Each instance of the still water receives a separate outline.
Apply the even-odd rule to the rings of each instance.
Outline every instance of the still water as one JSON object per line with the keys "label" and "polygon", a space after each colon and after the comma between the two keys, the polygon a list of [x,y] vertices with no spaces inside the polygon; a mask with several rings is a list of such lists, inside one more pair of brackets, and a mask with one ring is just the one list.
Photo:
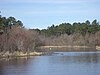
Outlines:
{"label": "still water", "polygon": [[100,52],[56,52],[50,56],[37,56],[26,58],[19,58],[0,59],[0,75],[100,75]]}

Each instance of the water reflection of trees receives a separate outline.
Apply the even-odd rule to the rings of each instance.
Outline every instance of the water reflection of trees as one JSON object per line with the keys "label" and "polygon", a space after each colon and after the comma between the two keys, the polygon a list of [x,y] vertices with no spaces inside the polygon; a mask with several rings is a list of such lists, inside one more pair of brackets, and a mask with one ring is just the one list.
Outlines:
{"label": "water reflection of trees", "polygon": [[19,71],[23,70],[23,71],[27,70],[27,66],[30,65],[30,62],[27,62],[31,59],[30,58],[24,57],[22,58],[7,58],[0,60],[0,75],[7,75],[4,73],[8,72],[12,72],[13,69],[16,69],[14,70],[16,73],[17,69]]}
{"label": "water reflection of trees", "polygon": [[82,62],[93,63],[98,63],[99,62],[100,64],[100,54],[94,54],[96,53],[92,54],[85,54],[79,57],[78,56],[78,61]]}
{"label": "water reflection of trees", "polygon": [[[51,58],[49,62],[54,63],[58,63],[56,64],[61,63],[66,63],[64,64],[69,63],[100,63],[100,54],[92,53],[94,54],[90,53],[91,54],[88,53],[84,54],[83,52],[83,54],[72,56],[71,56],[67,55],[69,56],[65,55],[52,57],[52,60]],[[55,62],[55,60],[56,60],[56,61]]]}

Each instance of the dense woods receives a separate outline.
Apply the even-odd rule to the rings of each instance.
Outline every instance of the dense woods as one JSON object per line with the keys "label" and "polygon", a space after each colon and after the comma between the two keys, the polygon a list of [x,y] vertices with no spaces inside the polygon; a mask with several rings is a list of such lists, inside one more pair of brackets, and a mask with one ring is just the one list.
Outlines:
{"label": "dense woods", "polygon": [[79,45],[84,46],[82,45],[91,46],[95,46],[100,45],[100,38],[99,40],[100,36],[100,27],[99,23],[95,18],[91,24],[89,20],[88,20],[82,23],[78,22],[77,24],[76,22],[72,24],[68,23],[63,23],[59,25],[51,25],[53,26],[46,28],[48,29],[42,29],[40,32],[39,30],[37,31],[42,33],[40,34],[42,34],[46,37],[44,38],[45,40],[45,45],[54,45],[58,46],[63,45],[76,45],[81,46]]}
{"label": "dense woods", "polygon": [[87,21],[86,21],[82,23],[78,22],[77,24],[76,22],[72,24],[68,23],[63,23],[59,25],[53,25],[50,27],[49,27],[46,29],[41,30],[44,34],[45,32],[46,37],[47,36],[55,35],[58,36],[62,34],[66,34],[69,35],[77,33],[84,35],[83,36],[87,34],[87,33],[91,34],[90,33],[94,34],[100,30],[100,26],[98,21],[95,19],[91,24],[88,19]]}
{"label": "dense woods", "polygon": [[7,17],[1,17],[0,20],[0,52],[4,52],[9,51],[9,52],[20,51],[26,52],[31,51],[36,51],[36,49],[35,48],[39,46],[69,46],[99,46],[100,44],[100,27],[99,22],[95,19],[91,24],[88,19],[87,21],[86,21],[82,23],[78,22],[80,23],[74,23],[72,24],[68,23],[64,23],[57,25],[51,25],[53,26],[46,28],[48,29],[41,29],[43,30],[37,29],[26,29],[23,25],[23,23],[19,20],[17,20],[13,17],[5,18]]}

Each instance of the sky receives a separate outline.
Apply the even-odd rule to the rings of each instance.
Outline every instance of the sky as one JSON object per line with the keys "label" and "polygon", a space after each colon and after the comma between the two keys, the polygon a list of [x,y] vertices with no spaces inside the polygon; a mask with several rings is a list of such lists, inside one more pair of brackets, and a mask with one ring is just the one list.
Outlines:
{"label": "sky", "polygon": [[59,24],[67,22],[68,23],[81,22],[85,22],[83,21],[89,20],[91,23],[94,19],[98,19],[96,20],[100,21],[100,0],[0,0],[0,9],[1,13],[0,14],[3,16],[8,17],[12,16],[16,18],[17,20],[21,20],[26,28],[32,28],[37,29],[35,28],[43,29],[47,28],[47,27],[52,25],[52,24],[56,25],[60,25]]}

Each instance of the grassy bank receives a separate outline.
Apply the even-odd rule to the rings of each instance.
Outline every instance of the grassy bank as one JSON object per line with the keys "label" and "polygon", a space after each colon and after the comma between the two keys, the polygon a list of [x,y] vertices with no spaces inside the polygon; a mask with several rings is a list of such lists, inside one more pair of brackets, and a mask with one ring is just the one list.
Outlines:
{"label": "grassy bank", "polygon": [[11,54],[8,50],[7,52],[2,52],[0,53],[0,57],[19,57],[32,56],[40,56],[44,54],[41,52],[22,52],[16,51],[12,53]]}
{"label": "grassy bank", "polygon": [[47,51],[45,50],[50,51],[63,51],[67,52],[72,51],[70,52],[74,51],[72,52],[77,51],[95,51],[99,50],[95,48],[97,47],[89,46],[42,46],[38,47],[38,49],[44,51],[44,50]]}
{"label": "grassy bank", "polygon": [[69,48],[91,48],[88,46],[40,46],[40,48],[60,48],[64,47]]}
{"label": "grassy bank", "polygon": [[99,50],[100,50],[100,46],[96,46],[96,49]]}
{"label": "grassy bank", "polygon": [[79,52],[84,51],[99,51],[100,50],[100,46],[93,47],[89,46],[39,46],[41,47],[37,47],[38,52],[25,52],[19,51],[21,52],[17,51],[16,51],[12,53],[8,51],[4,52],[0,52],[0,57],[22,57],[31,56],[35,56],[48,55],[52,53],[53,52],[58,51],[62,52],[60,51],[64,52],[62,51],[67,52],[75,52],[79,51],[77,52],[81,51]]}

